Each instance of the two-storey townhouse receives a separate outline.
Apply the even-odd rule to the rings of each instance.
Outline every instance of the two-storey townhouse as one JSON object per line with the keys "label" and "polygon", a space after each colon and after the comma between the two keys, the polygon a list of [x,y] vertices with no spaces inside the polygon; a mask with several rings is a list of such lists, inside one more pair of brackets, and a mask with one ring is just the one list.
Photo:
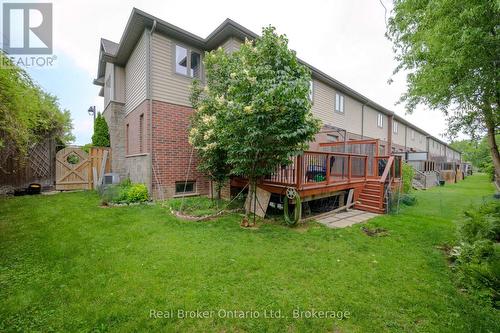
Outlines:
{"label": "two-storey townhouse", "polygon": [[[134,8],[119,43],[101,39],[97,78],[93,83],[102,86],[100,95],[104,97],[104,115],[110,128],[112,155],[112,169],[123,177],[130,177],[132,181],[146,183],[155,197],[169,197],[180,195],[207,194],[209,190],[209,183],[196,169],[196,155],[188,141],[189,118],[193,111],[189,99],[191,84],[194,78],[204,81],[203,60],[204,52],[220,47],[229,52],[237,50],[245,38],[255,39],[259,36],[228,18],[206,38],[202,38],[144,12]],[[312,66],[304,62],[312,71],[312,112],[324,125],[315,142],[311,143],[311,149],[317,148],[317,142],[339,140],[380,139],[380,154],[389,154],[393,151],[428,151],[435,156],[443,157],[444,152],[430,145],[430,141],[445,147],[442,143],[390,111]]]}

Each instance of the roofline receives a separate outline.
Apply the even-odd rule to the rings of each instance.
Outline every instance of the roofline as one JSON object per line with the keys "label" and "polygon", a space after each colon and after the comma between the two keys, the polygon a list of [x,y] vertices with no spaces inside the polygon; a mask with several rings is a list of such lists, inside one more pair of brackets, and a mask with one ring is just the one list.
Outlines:
{"label": "roofline", "polygon": [[[100,53],[100,58],[98,72],[98,79],[94,80],[94,84],[100,85],[101,72],[103,69],[102,65],[107,61],[124,65],[124,58],[128,59],[129,55],[122,55],[123,49],[129,33],[133,20],[139,17],[146,19],[143,23],[145,29],[151,28],[155,20],[157,24],[156,31],[159,32],[175,34],[177,39],[186,43],[193,44],[201,49],[208,51],[219,45],[214,45],[213,41],[217,40],[222,33],[222,39],[233,37],[242,39],[243,36],[252,39],[259,38],[259,35],[234,21],[228,18],[224,21],[205,38],[199,36],[156,17],[133,6],[132,11],[120,40],[116,55],[112,55],[108,53]],[[327,84],[373,108],[378,111],[383,113],[404,124],[420,132],[455,151],[460,152],[449,146],[449,144],[435,137],[414,125],[394,112],[384,107],[313,66],[302,60],[297,59],[304,65],[310,69],[313,77]],[[239,32],[238,35],[233,32]]]}

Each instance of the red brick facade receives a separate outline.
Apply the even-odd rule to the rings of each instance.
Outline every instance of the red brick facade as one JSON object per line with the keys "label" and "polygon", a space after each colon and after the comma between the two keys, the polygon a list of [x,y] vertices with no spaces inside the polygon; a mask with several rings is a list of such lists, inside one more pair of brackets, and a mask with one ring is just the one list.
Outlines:
{"label": "red brick facade", "polygon": [[[197,163],[196,152],[192,150],[192,146],[188,142],[188,136],[189,118],[193,111],[193,108],[157,101],[153,101],[152,114],[152,130],[153,134],[152,139],[153,187],[153,193],[157,196],[159,183],[164,193],[164,197],[171,197],[175,195],[175,186],[176,182],[184,182],[189,169],[188,181],[196,181],[195,193],[206,195],[209,193],[209,183],[205,177],[197,171]],[[188,164],[192,153],[192,158],[191,165]]]}
{"label": "red brick facade", "polygon": [[132,111],[127,114],[124,119],[125,133],[125,155],[132,155],[150,152],[149,145],[149,100],[145,100]]}

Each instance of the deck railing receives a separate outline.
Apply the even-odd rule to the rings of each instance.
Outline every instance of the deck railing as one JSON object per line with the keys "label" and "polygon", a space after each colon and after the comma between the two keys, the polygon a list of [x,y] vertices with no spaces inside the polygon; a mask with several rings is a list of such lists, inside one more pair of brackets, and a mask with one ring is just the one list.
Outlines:
{"label": "deck railing", "polygon": [[325,185],[344,182],[349,182],[355,180],[365,180],[371,177],[373,172],[369,167],[368,156],[364,155],[335,152],[315,152],[307,151],[302,154],[291,159],[290,164],[277,167],[275,171],[263,180],[267,183],[288,186],[293,185],[298,188],[314,185]]}
{"label": "deck railing", "polygon": [[390,174],[390,179],[401,178],[401,157],[397,156],[378,156],[370,157],[366,155],[335,152],[317,152],[307,151],[300,155],[290,159],[290,164],[277,167],[273,173],[264,178],[264,182],[268,184],[286,186],[293,186],[298,188],[351,182],[360,180],[375,179],[385,182]]}

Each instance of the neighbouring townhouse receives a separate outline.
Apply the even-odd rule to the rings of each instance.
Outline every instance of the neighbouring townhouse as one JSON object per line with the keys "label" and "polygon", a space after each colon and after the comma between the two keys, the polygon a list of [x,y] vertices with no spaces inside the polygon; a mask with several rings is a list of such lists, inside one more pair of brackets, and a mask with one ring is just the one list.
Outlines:
{"label": "neighbouring townhouse", "polygon": [[[112,169],[123,177],[130,177],[133,182],[141,182],[147,184],[154,196],[166,198],[178,195],[208,194],[210,190],[209,182],[196,169],[196,156],[188,142],[189,118],[193,111],[189,99],[191,82],[195,78],[204,80],[203,58],[205,52],[221,47],[228,52],[234,52],[245,39],[255,39],[259,36],[228,18],[206,38],[200,37],[142,11],[134,8],[119,43],[101,39],[97,77],[93,83],[101,87],[100,96],[104,97],[104,116],[110,128],[112,155]],[[312,113],[323,122],[323,128],[310,148],[316,150],[321,142],[328,142],[379,139],[379,155],[415,153],[425,153],[425,159],[440,162],[460,162],[460,154],[445,143],[385,108],[312,66],[305,63],[312,71]]]}

